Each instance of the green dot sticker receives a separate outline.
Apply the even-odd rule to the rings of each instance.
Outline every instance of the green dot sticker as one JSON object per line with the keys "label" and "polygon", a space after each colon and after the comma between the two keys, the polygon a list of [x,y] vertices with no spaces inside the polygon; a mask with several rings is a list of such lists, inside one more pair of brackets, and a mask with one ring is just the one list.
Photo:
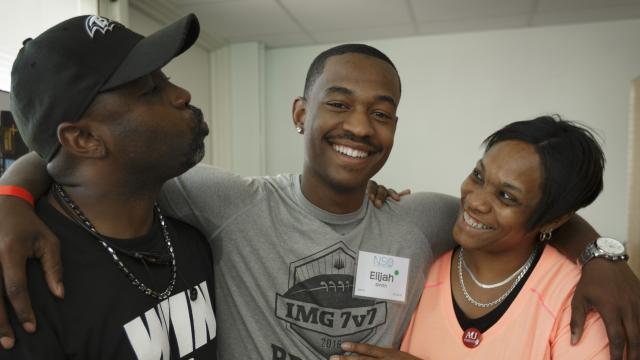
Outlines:
{"label": "green dot sticker", "polygon": [[394,273],[397,277],[398,276],[400,272],[397,270],[395,270]]}

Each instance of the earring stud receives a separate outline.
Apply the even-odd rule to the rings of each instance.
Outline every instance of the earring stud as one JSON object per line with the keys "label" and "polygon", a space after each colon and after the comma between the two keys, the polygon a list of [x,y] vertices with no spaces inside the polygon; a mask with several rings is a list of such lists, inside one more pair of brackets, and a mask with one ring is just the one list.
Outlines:
{"label": "earring stud", "polygon": [[303,131],[302,127],[298,126],[297,125],[296,130],[300,135],[301,133],[302,135]]}

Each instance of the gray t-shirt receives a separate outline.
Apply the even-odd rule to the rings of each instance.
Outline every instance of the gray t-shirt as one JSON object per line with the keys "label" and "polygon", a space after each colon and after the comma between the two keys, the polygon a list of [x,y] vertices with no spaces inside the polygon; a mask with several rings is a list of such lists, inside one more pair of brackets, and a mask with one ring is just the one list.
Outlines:
{"label": "gray t-shirt", "polygon": [[[220,359],[325,359],[340,352],[340,343],[344,341],[365,342],[385,347],[398,347],[423,288],[427,268],[436,255],[453,246],[451,230],[459,208],[459,200],[442,194],[422,193],[406,196],[399,202],[387,202],[382,209],[377,209],[364,200],[361,208],[352,214],[340,215],[329,213],[314,206],[301,193],[298,175],[246,178],[231,174],[215,167],[198,166],[165,185],[161,203],[167,213],[199,228],[211,244],[214,262],[218,352]],[[352,297],[356,260],[360,250],[411,258],[405,303]]]}

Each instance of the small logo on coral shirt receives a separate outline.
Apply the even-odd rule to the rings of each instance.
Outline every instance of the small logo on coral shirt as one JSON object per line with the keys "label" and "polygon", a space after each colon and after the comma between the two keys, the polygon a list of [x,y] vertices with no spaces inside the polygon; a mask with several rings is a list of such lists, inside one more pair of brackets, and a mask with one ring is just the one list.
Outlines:
{"label": "small logo on coral shirt", "polygon": [[467,347],[469,348],[473,348],[477,347],[480,343],[482,339],[482,334],[478,329],[474,328],[468,328],[464,333],[462,339],[463,344]]}

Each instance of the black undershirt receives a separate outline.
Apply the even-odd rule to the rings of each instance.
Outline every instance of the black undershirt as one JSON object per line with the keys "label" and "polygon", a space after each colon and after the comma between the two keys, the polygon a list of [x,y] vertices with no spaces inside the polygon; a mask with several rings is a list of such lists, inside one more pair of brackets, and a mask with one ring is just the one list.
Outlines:
{"label": "black undershirt", "polygon": [[[460,327],[464,330],[471,328],[477,328],[481,333],[485,332],[501,318],[513,302],[524,285],[538,262],[545,247],[541,246],[537,251],[537,253],[530,267],[525,275],[508,296],[494,309],[488,313],[476,319],[471,319],[466,316],[453,297],[453,292],[451,293],[455,314]],[[456,250],[452,254],[452,266],[457,263],[457,259],[453,259],[456,255]]]}

